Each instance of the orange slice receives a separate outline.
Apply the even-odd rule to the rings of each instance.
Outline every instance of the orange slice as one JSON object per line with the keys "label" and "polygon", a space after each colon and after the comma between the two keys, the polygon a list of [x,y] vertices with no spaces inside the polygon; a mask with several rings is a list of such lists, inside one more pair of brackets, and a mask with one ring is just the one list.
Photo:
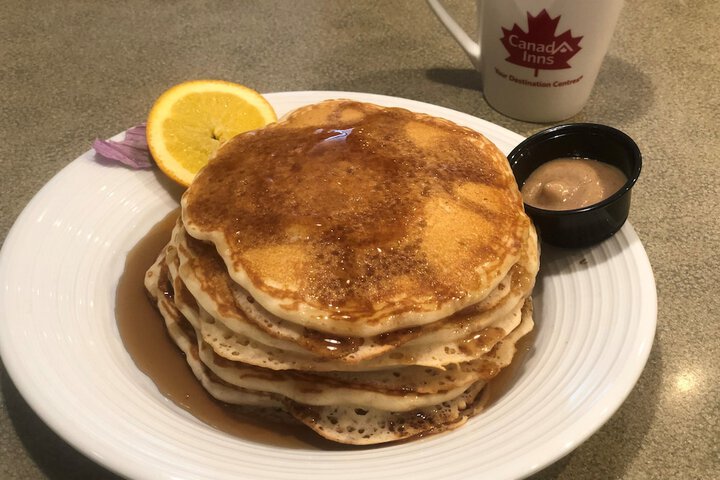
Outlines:
{"label": "orange slice", "polygon": [[245,86],[220,80],[196,80],[179,84],[164,92],[151,107],[147,123],[147,139],[149,150],[160,169],[170,178],[187,187],[195,176],[214,154],[221,144],[240,133],[260,128],[277,120],[274,109],[261,94]]}

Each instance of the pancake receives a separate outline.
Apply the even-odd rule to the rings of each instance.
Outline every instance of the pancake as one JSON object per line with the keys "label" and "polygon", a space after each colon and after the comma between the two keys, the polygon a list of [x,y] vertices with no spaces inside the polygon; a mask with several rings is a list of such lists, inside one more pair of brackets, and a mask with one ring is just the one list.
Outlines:
{"label": "pancake", "polygon": [[271,347],[243,336],[235,334],[204,311],[200,316],[201,322],[200,332],[204,341],[220,356],[226,359],[277,370],[299,369],[306,371],[365,371],[412,365],[441,368],[450,363],[458,363],[476,359],[492,349],[494,345],[516,327],[521,321],[521,303],[512,309],[512,314],[503,317],[493,325],[453,342],[427,345],[408,345],[394,349],[390,352],[361,362],[349,363],[339,360],[329,360],[305,355],[301,355]]}
{"label": "pancake", "polygon": [[[449,348],[454,351],[468,350],[477,342],[470,341],[483,330],[507,320],[512,308],[518,310],[531,289],[537,269],[537,241],[534,234],[524,247],[520,261],[486,300],[433,324],[374,337],[332,337],[325,332],[313,331],[280,319],[261,308],[247,293],[237,295],[231,280],[214,250],[198,245],[198,241],[187,243],[181,225],[176,225],[172,239],[177,242],[177,253],[180,258],[179,275],[194,299],[219,322],[207,326],[203,331],[216,337],[222,337],[221,343],[232,343],[246,347],[252,342],[298,355],[284,355],[285,358],[313,355],[326,359],[336,359],[349,364],[380,357],[373,365],[399,365],[414,361],[421,365],[438,366],[444,363],[468,360],[467,356],[448,357],[436,354],[427,344],[435,342],[437,348],[447,349],[447,342],[461,343],[461,348]],[[346,368],[336,362],[324,362],[319,368]],[[232,351],[249,353],[250,348],[240,349],[236,346]],[[404,350],[401,346],[407,343],[409,348]],[[283,368],[299,367],[288,364]],[[178,287],[180,293],[186,289]],[[372,365],[365,363],[367,369]],[[262,364],[268,366],[274,362]]]}
{"label": "pancake", "polygon": [[[165,256],[161,256],[146,275],[146,285],[166,321],[170,335],[184,353],[194,373],[213,396],[228,403],[276,408],[291,406],[293,413],[308,422],[312,411],[314,429],[324,423],[318,418],[334,416],[342,409],[369,409],[372,413],[365,420],[381,417],[403,418],[401,412],[436,411],[448,412],[457,401],[465,402],[479,393],[478,385],[482,385],[510,361],[512,355],[509,350],[527,330],[527,324],[519,328],[481,361],[493,367],[480,369],[475,365],[458,366],[453,373],[439,372],[427,376],[428,369],[411,368],[386,372],[356,373],[347,378],[341,372],[330,373],[325,377],[294,372],[279,378],[240,363],[228,362],[214,356],[208,345],[197,338],[197,332],[174,305],[174,292],[170,285]],[[416,420],[414,428],[407,427],[407,433],[419,434]],[[439,384],[433,382],[439,375],[442,379]],[[525,314],[524,323],[529,322],[529,316]],[[433,429],[441,425],[433,422]],[[245,384],[256,388],[240,387]],[[327,383],[334,384],[328,389]],[[482,370],[485,375],[477,375]],[[288,388],[288,383],[295,383]]]}
{"label": "pancake", "polygon": [[[371,384],[362,381],[362,373],[352,383],[355,389],[351,398],[344,401],[329,397],[342,396],[342,387],[323,394],[313,381],[314,388],[307,385],[297,390],[310,401],[303,403],[291,397],[261,389],[250,389],[237,386],[223,369],[243,368],[238,365],[218,367],[213,360],[204,357],[203,352],[210,352],[201,340],[196,344],[197,337],[191,325],[173,305],[172,288],[161,286],[169,277],[162,258],[151,269],[149,290],[158,303],[172,338],[184,352],[193,372],[214,397],[226,403],[257,407],[276,417],[285,411],[330,440],[360,445],[379,443],[435,433],[458,427],[482,408],[484,399],[480,394],[487,381],[512,360],[516,341],[531,329],[531,306],[525,309],[522,323],[481,361],[493,367],[483,369],[487,373],[463,388],[457,388],[453,391],[441,391],[441,395],[409,395],[406,387],[401,397],[388,398],[387,380]],[[454,369],[457,374],[481,371],[476,365],[463,365]],[[408,383],[406,378],[398,383]],[[447,400],[441,401],[442,396],[447,396]]]}
{"label": "pancake", "polygon": [[275,396],[262,392],[244,390],[221,381],[202,363],[199,357],[197,340],[194,329],[183,315],[176,307],[173,300],[174,294],[168,274],[165,254],[162,253],[148,271],[145,277],[145,287],[155,302],[165,321],[168,333],[174,342],[185,355],[186,360],[192,371],[204,387],[218,400],[232,404],[250,406],[256,406],[268,409],[282,409],[282,403]]}
{"label": "pancake", "polygon": [[182,213],[167,244],[145,276],[145,287],[162,315],[170,337],[185,354],[190,369],[213,398],[266,415],[302,423],[324,437],[340,443],[367,445],[423,436],[457,428],[485,408],[487,383],[513,361],[517,341],[533,329],[531,295],[539,265],[538,241],[505,157],[483,135],[440,118],[341,99],[297,109],[276,124],[237,136],[222,146],[181,198]]}
{"label": "pancake", "polygon": [[[480,379],[460,395],[449,401],[429,407],[417,409],[406,412],[391,412],[373,409],[364,409],[351,406],[319,407],[285,404],[291,414],[324,437],[337,442],[359,445],[369,445],[434,434],[457,428],[465,424],[469,418],[481,412],[484,408],[488,399],[484,388],[487,382]],[[515,343],[532,329],[532,308],[529,304],[523,315],[525,323],[493,351],[493,356],[498,362],[498,372],[501,364],[509,364],[515,353]]]}
{"label": "pancake", "polygon": [[[287,420],[282,414],[289,414],[326,438],[339,442],[358,445],[367,445],[387,442],[444,431],[461,425],[477,410],[481,409],[483,398],[480,394],[485,382],[478,382],[457,398],[443,404],[405,412],[392,412],[370,408],[362,408],[354,406],[338,406],[320,407],[301,404],[275,394],[239,388],[221,380],[210,371],[199,359],[195,335],[190,325],[178,311],[171,308],[168,299],[157,293],[158,289],[152,288],[158,301],[158,305],[165,318],[169,334],[186,356],[187,362],[198,379],[211,395],[222,402],[258,409],[257,413],[275,420]],[[160,269],[153,267],[153,271],[160,277]]]}
{"label": "pancake", "polygon": [[[421,406],[433,405],[454,397],[479,379],[488,380],[511,361],[512,356],[505,354],[498,356],[497,351],[503,352],[501,345],[509,343],[514,346],[515,338],[525,333],[530,320],[530,309],[526,307],[523,321],[491,351],[474,361],[450,365],[444,370],[413,366],[386,370],[350,372],[333,371],[320,373],[305,372],[297,370],[279,372],[225,359],[218,356],[206,342],[199,340],[199,356],[205,365],[219,377],[230,384],[250,390],[278,393],[305,404],[320,405],[349,404],[374,407],[381,405],[386,409],[401,411]],[[160,310],[167,321],[177,323],[178,312],[168,295],[161,296],[154,292],[154,297],[160,299]],[[151,291],[156,292],[164,289],[158,286]]]}
{"label": "pancake", "polygon": [[305,327],[341,335],[371,336],[403,328],[428,324],[482,300],[496,287],[519,257],[522,244],[526,241],[529,223],[507,159],[490,141],[475,131],[438,118],[398,109],[336,99],[300,109],[283,121],[234,138],[221,147],[212,161],[199,173],[182,198],[182,221],[190,236],[213,243],[224,262],[230,277],[272,314]]}
{"label": "pancake", "polygon": [[480,381],[470,387],[460,395],[447,402],[406,412],[395,412],[373,409],[367,409],[349,406],[315,407],[289,402],[285,404],[292,415],[327,439],[343,443],[357,445],[370,445],[429,435],[457,428],[485,407],[486,397],[482,395],[485,382]]}

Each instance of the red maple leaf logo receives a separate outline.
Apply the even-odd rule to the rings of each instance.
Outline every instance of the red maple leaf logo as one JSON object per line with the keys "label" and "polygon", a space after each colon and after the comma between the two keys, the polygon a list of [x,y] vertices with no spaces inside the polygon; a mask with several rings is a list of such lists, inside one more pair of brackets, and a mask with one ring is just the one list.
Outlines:
{"label": "red maple leaf logo", "polygon": [[510,31],[502,26],[503,36],[500,40],[510,55],[505,60],[514,64],[534,69],[534,76],[538,76],[539,70],[544,69],[562,69],[571,68],[568,62],[581,48],[579,44],[583,37],[573,37],[570,29],[555,37],[555,32],[561,16],[552,19],[544,8],[535,18],[527,11],[528,31],[524,31],[515,23]]}

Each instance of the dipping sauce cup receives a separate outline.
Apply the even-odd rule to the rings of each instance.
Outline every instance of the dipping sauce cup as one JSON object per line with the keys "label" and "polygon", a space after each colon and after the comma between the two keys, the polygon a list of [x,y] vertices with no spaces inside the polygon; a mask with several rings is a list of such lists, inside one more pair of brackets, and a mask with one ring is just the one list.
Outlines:
{"label": "dipping sauce cup", "polygon": [[552,245],[569,248],[587,247],[607,239],[619,230],[627,219],[630,207],[631,190],[639,177],[642,164],[641,153],[636,143],[627,135],[619,130],[605,125],[586,123],[578,123],[555,126],[532,135],[513,149],[508,157],[519,188],[523,185],[532,172],[546,162],[559,158],[584,158],[604,162],[619,168],[627,178],[627,182],[616,192],[598,203],[572,210],[548,210],[525,204],[526,212],[534,222],[542,240]]}

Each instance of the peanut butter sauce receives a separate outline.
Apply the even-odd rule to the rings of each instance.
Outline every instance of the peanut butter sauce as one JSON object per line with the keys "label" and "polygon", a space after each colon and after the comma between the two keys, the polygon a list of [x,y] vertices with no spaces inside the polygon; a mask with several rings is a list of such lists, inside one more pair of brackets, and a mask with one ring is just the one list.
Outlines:
{"label": "peanut butter sauce", "polygon": [[586,207],[598,203],[614,194],[627,182],[627,177],[616,167],[607,163],[591,159],[573,158],[560,158],[549,161],[534,170],[524,183],[521,190],[525,203],[532,206],[548,210],[569,210]]}

